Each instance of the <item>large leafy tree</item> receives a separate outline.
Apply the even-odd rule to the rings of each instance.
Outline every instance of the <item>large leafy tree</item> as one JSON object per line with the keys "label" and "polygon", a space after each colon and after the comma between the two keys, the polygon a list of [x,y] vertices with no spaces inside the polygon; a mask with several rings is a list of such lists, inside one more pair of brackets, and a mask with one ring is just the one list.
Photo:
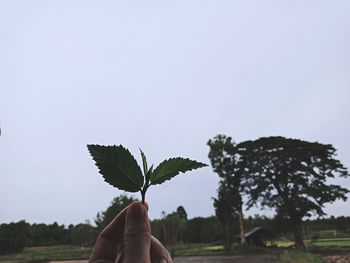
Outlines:
{"label": "large leafy tree", "polygon": [[227,137],[224,135],[219,135],[208,141],[209,148],[210,146],[209,157],[214,171],[219,175],[220,179],[218,193],[218,197],[214,199],[214,205],[217,217],[225,225],[226,233],[226,246],[230,248],[232,241],[232,229],[235,218],[239,218],[241,244],[245,244],[243,217],[243,208],[242,210],[243,203],[241,194],[243,193],[242,182],[242,170],[239,165],[240,156],[237,153],[237,148],[235,143],[231,137]]}
{"label": "large leafy tree", "polygon": [[247,189],[250,196],[249,205],[253,205],[259,202],[263,206],[275,208],[279,215],[288,219],[290,226],[294,233],[294,238],[296,247],[301,248],[305,247],[301,230],[303,219],[312,215],[324,216],[324,205],[333,202],[338,199],[347,200],[346,194],[350,191],[338,185],[332,184],[330,180],[339,176],[348,177],[348,171],[339,160],[335,159],[336,150],[332,145],[287,138],[281,137],[266,137],[253,141],[247,141],[237,145],[238,151],[243,157],[244,163],[243,167],[247,180]]}

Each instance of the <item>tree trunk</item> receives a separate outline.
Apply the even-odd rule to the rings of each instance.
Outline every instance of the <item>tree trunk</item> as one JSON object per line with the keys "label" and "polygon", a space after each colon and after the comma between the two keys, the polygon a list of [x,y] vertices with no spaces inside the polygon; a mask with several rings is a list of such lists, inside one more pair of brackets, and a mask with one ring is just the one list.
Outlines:
{"label": "tree trunk", "polygon": [[303,239],[301,231],[301,224],[299,223],[294,223],[293,221],[293,227],[294,237],[295,247],[299,249],[305,249],[306,247],[304,242]]}
{"label": "tree trunk", "polygon": [[231,233],[231,229],[230,225],[229,220],[226,220],[225,227],[226,232],[225,235],[226,243],[225,241],[225,246],[228,251],[231,247],[232,243]]}
{"label": "tree trunk", "polygon": [[245,235],[244,226],[244,220],[242,206],[240,209],[239,215],[240,231],[240,241],[241,245],[245,245],[246,243]]}
{"label": "tree trunk", "polygon": [[164,224],[162,224],[161,229],[161,242],[165,244],[167,244],[167,237],[166,230]]}

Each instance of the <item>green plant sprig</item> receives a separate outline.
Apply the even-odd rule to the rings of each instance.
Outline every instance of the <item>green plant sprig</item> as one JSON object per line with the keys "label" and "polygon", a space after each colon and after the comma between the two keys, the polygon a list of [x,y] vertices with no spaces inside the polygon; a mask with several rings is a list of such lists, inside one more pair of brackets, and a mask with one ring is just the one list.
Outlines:
{"label": "green plant sprig", "polygon": [[92,145],[87,145],[88,150],[105,181],[118,189],[130,192],[136,192],[140,191],[143,204],[145,201],[145,196],[148,189],[151,185],[161,184],[167,180],[169,180],[177,175],[181,172],[184,173],[191,170],[207,166],[206,164],[185,158],[178,157],[165,160],[158,165],[154,170],[152,165],[149,169],[148,166],[146,156],[140,148],[143,166],[143,172],[134,157],[129,151],[121,145],[117,146],[116,145],[110,146],[96,145]]}

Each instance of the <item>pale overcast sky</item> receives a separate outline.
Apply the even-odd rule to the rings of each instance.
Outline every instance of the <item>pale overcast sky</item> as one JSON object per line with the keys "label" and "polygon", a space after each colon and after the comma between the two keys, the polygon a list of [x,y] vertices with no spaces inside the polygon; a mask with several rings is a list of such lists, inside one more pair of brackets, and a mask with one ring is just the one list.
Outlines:
{"label": "pale overcast sky", "polygon": [[[182,156],[209,163],[207,141],[220,132],[231,136],[238,142],[264,136],[277,135],[332,144],[338,149],[338,157],[346,166],[350,167],[350,102],[350,1],[292,0],[282,1],[242,0],[126,1],[108,0],[54,1],[0,0],[0,123],[3,132],[0,138],[0,223],[24,219],[30,222],[80,223],[87,219],[93,221],[98,211],[104,210],[115,196],[121,193],[104,182],[87,151],[86,144],[124,144],[140,161],[138,147],[142,147],[150,162],[157,164],[167,157]],[[216,194],[218,178],[209,167],[176,178],[162,185],[150,188],[147,196],[151,218],[161,217],[161,211],[170,212],[183,204],[190,217],[214,215],[212,199]],[[334,203],[325,209],[329,214],[350,216],[350,201]],[[350,189],[350,179],[335,181]]]}

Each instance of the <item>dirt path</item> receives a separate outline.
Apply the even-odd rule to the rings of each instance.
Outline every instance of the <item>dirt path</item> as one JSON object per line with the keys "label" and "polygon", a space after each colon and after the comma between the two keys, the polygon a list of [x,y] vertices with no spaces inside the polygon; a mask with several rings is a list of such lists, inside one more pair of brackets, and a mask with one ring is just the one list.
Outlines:
{"label": "dirt path", "polygon": [[346,254],[338,255],[331,255],[323,257],[327,260],[328,263],[350,263],[350,253]]}
{"label": "dirt path", "polygon": [[194,257],[179,257],[175,258],[175,263],[270,263],[277,262],[278,258],[278,256],[270,255],[251,255],[249,256],[216,256]]}

